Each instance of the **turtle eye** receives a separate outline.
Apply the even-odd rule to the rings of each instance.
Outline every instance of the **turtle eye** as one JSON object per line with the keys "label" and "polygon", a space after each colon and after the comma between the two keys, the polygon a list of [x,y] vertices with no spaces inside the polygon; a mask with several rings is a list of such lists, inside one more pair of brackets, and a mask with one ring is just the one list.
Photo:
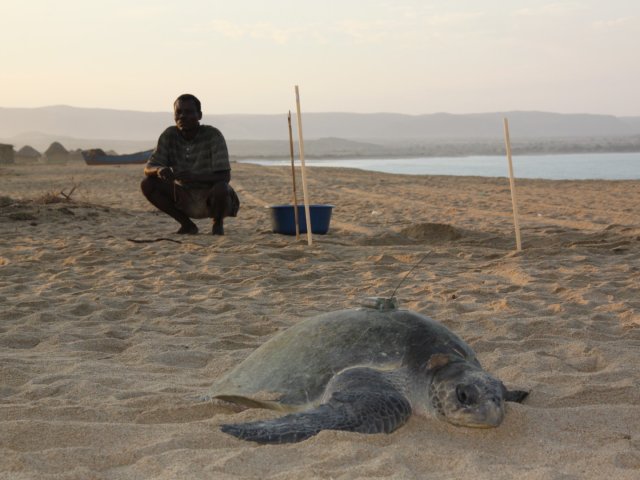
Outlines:
{"label": "turtle eye", "polygon": [[476,402],[477,396],[475,389],[471,386],[467,385],[458,385],[456,388],[456,396],[458,401],[463,405],[470,405]]}

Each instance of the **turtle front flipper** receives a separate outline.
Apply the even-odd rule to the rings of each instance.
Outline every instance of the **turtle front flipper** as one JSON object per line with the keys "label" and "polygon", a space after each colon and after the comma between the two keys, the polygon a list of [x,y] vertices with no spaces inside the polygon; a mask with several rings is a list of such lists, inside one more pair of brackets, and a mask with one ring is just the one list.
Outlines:
{"label": "turtle front flipper", "polygon": [[222,431],[242,439],[262,443],[291,443],[304,440],[324,430],[340,430],[364,433],[390,433],[404,424],[412,413],[409,401],[386,378],[383,373],[369,368],[357,367],[345,370],[335,377],[327,386],[325,397],[329,396],[328,401],[315,408],[303,412],[291,414],[272,420],[252,422],[243,424],[228,424],[220,426]]}
{"label": "turtle front flipper", "polygon": [[529,391],[517,390],[509,390],[505,389],[504,397],[506,402],[507,401],[519,403],[522,403],[527,396],[529,395]]}

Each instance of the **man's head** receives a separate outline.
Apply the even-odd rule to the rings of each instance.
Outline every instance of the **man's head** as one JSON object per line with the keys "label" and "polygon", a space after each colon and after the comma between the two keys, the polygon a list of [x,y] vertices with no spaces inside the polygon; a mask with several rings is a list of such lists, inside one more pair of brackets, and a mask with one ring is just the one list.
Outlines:
{"label": "man's head", "polygon": [[199,100],[192,94],[182,94],[174,101],[174,119],[179,130],[185,132],[193,131],[197,128],[202,117],[201,104]]}

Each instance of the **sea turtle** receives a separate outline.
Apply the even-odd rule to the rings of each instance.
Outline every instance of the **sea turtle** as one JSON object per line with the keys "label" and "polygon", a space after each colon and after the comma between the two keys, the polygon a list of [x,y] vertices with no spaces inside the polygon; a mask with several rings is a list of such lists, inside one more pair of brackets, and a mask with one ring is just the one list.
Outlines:
{"label": "sea turtle", "polygon": [[383,299],[375,300],[367,307],[331,312],[308,318],[282,332],[258,348],[236,367],[214,383],[212,397],[250,407],[265,408],[287,412],[285,416],[271,420],[221,425],[222,431],[242,439],[263,443],[284,443],[301,441],[327,429],[369,433],[392,432],[404,424],[412,413],[426,415],[431,414],[455,425],[471,427],[497,427],[504,418],[505,401],[521,402],[529,392],[507,390],[502,382],[483,370],[472,349],[457,336],[441,324],[419,313],[397,308],[397,303]]}

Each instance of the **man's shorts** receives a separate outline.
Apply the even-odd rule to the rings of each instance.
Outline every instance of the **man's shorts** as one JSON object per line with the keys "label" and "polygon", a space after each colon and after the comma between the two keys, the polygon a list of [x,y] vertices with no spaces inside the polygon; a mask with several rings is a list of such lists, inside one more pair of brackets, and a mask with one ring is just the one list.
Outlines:
{"label": "man's shorts", "polygon": [[[206,218],[213,218],[213,200],[209,201],[214,187],[204,189],[200,188],[194,188],[188,189],[174,182],[176,201],[176,206],[188,216],[195,219]],[[225,183],[228,194],[224,218],[229,216],[233,217],[237,216],[240,204],[237,194],[229,184]]]}

